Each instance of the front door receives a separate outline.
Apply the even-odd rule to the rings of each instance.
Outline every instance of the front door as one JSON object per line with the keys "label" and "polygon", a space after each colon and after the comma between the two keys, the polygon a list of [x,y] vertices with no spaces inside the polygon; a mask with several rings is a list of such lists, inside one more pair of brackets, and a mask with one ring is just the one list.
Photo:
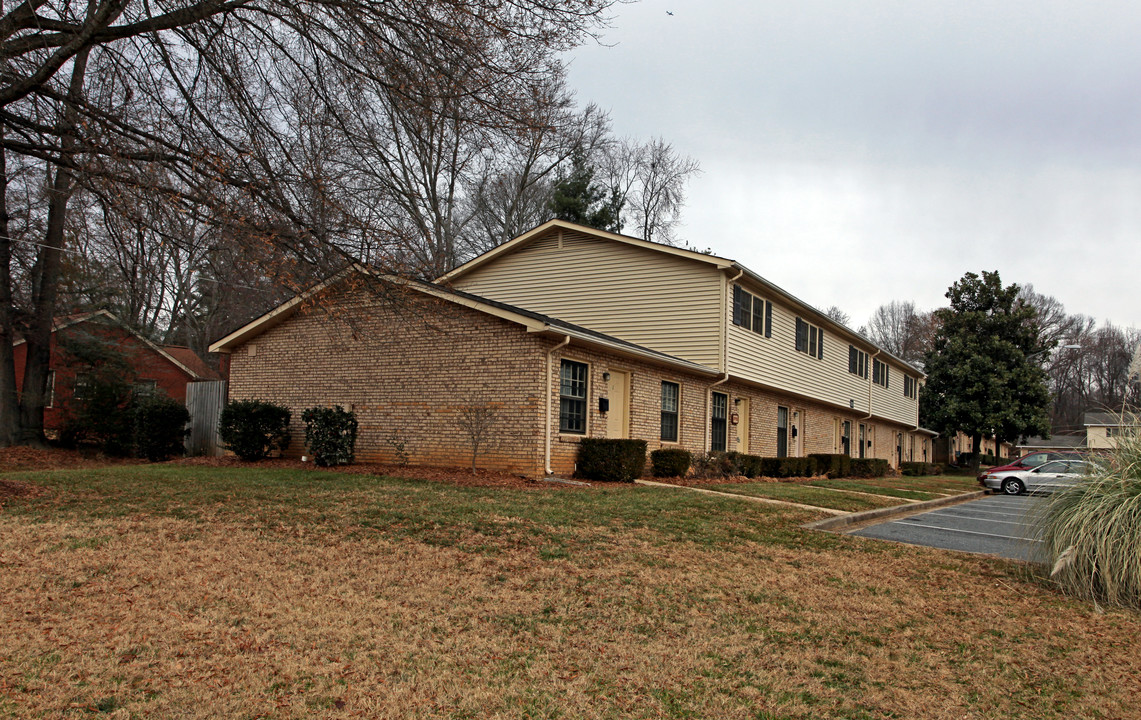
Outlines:
{"label": "front door", "polygon": [[711,419],[711,439],[710,450],[714,452],[726,452],[727,446],[728,394],[712,392]]}
{"label": "front door", "polygon": [[749,451],[749,435],[750,401],[746,398],[740,398],[734,411],[738,417],[738,422],[736,426],[736,451],[747,454]]}
{"label": "front door", "polygon": [[783,407],[778,407],[777,428],[777,457],[788,457],[788,409]]}
{"label": "front door", "polygon": [[608,382],[609,409],[607,415],[607,437],[617,439],[628,439],[629,419],[629,391],[630,377],[629,372],[609,370],[610,378]]}

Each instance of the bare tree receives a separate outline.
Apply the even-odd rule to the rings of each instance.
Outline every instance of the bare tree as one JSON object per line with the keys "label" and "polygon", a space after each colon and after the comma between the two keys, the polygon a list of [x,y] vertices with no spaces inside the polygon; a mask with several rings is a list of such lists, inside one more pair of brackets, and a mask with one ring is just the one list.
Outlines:
{"label": "bare tree", "polygon": [[930,347],[934,327],[929,313],[918,313],[913,302],[907,301],[892,301],[877,308],[866,325],[859,328],[859,332],[890,353],[912,364],[922,364],[925,355]]}
{"label": "bare tree", "polygon": [[685,199],[685,189],[688,182],[700,173],[700,164],[692,158],[680,155],[663,138],[657,137],[644,144],[625,139],[600,147],[599,152],[606,154],[599,163],[604,170],[606,183],[623,201],[623,227],[629,227],[644,240],[672,244],[677,244],[676,231]]}
{"label": "bare tree", "polygon": [[[4,7],[0,21],[0,54],[5,72],[0,81],[0,203],[0,445],[41,442],[50,335],[58,303],[65,256],[81,247],[68,232],[72,201],[78,191],[97,190],[105,200],[133,188],[159,194],[173,211],[200,214],[219,234],[256,251],[250,255],[286,260],[269,273],[279,284],[298,286],[320,269],[348,261],[348,250],[378,228],[388,231],[373,260],[398,270],[407,267],[401,255],[417,236],[434,249],[429,264],[450,255],[457,225],[448,173],[476,156],[450,140],[458,117],[479,119],[480,127],[506,132],[529,123],[538,88],[557,66],[555,54],[585,39],[598,27],[611,0],[571,0],[549,5],[510,0],[420,0],[403,4],[362,0],[172,0],[157,5],[136,0],[33,1]],[[386,98],[386,144],[403,160],[389,175],[357,172],[366,143],[351,144],[353,102],[361,88]],[[26,340],[28,355],[22,392],[17,393],[11,347],[17,332]],[[409,188],[436,192],[430,214],[408,205]],[[427,156],[419,146],[443,149],[449,156]],[[150,246],[154,235],[131,238]],[[422,167],[425,156],[440,162]]]}
{"label": "bare tree", "polygon": [[455,425],[464,433],[471,452],[471,469],[474,475],[477,470],[477,462],[480,452],[493,442],[494,433],[502,418],[502,410],[498,405],[490,403],[465,405],[458,408],[454,421]]}
{"label": "bare tree", "polygon": [[830,319],[842,325],[847,326],[851,320],[851,316],[836,305],[833,305],[825,310],[824,314]]}

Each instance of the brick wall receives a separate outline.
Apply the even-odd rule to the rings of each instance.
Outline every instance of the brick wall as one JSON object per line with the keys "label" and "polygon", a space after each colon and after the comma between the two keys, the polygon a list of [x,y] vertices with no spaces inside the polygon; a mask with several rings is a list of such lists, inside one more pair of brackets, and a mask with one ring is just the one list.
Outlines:
{"label": "brick wall", "polygon": [[[325,305],[334,309],[308,308],[235,349],[231,358],[231,399],[265,399],[286,405],[293,411],[291,456],[304,454],[302,411],[308,407],[339,404],[356,412],[360,427],[356,455],[363,461],[397,462],[400,444],[412,463],[464,467],[470,462],[469,434],[458,424],[465,406],[490,406],[497,416],[477,465],[535,475],[544,472],[546,401],[550,403],[551,468],[557,475],[572,475],[580,437],[607,437],[607,414],[599,411],[599,398],[618,404],[617,393],[605,373],[629,372],[627,437],[646,440],[650,451],[663,447],[681,447],[700,454],[709,447],[709,398],[712,390],[729,394],[730,413],[740,410],[734,399],[749,399],[749,453],[776,456],[777,407],[787,407],[800,435],[802,454],[836,452],[835,418],[850,419],[853,424],[853,450],[860,415],[734,383],[714,384],[718,377],[685,372],[608,352],[579,340],[554,350],[560,339],[528,333],[524,327],[457,304],[413,293],[395,309],[386,301],[363,295],[341,295]],[[586,435],[559,433],[561,359],[566,358],[588,365]],[[679,383],[679,441],[674,443],[660,441],[662,380]],[[876,421],[875,440],[869,456],[894,459],[895,432],[910,429]],[[742,424],[728,426],[728,449],[734,449]],[[790,455],[796,446],[790,436]]]}
{"label": "brick wall", "polygon": [[286,453],[294,457],[305,453],[302,413],[308,407],[338,405],[355,411],[359,424],[357,458],[363,461],[398,462],[401,445],[412,463],[463,467],[471,463],[469,435],[459,424],[465,407],[486,406],[497,415],[477,462],[480,467],[533,473],[542,468],[542,368],[544,341],[515,324],[451,303],[412,293],[396,307],[378,298],[341,296],[326,304],[332,311],[312,306],[232,351],[230,399],[262,399],[286,405],[292,410],[291,444]]}

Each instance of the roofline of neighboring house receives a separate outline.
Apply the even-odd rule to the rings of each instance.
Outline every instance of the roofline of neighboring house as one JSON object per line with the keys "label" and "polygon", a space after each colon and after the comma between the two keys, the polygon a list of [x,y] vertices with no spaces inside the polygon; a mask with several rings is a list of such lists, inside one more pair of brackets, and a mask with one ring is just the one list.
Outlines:
{"label": "roofline of neighboring house", "polygon": [[[129,327],[116,315],[108,310],[104,309],[70,317],[66,320],[57,324],[53,322],[52,333],[56,332],[90,320],[98,316],[103,316],[110,320],[117,327],[129,333],[148,347],[194,379],[208,379],[193,370],[167,352],[163,348]],[[25,342],[23,337],[13,343],[13,348]]]}
{"label": "roofline of neighboring house", "polygon": [[444,274],[434,281],[438,284],[446,284],[482,266],[503,255],[508,254],[553,229],[564,229],[582,233],[640,248],[663,253],[713,266],[722,271],[740,271],[755,282],[807,312],[819,323],[825,324],[848,338],[865,344],[878,351],[878,354],[918,374],[920,379],[926,379],[926,374],[912,364],[885,350],[859,333],[830,318],[824,313],[759,275],[739,262],[714,255],[674,247],[556,219],[552,219],[513,239],[508,241]]}
{"label": "roofline of neighboring house", "polygon": [[722,374],[717,370],[663,353],[553,318],[495,301],[427,282],[379,274],[359,264],[354,264],[224,337],[210,345],[210,351],[228,353],[235,347],[256,337],[294,315],[306,300],[338,283],[354,271],[392,283],[520,325],[528,332],[572,337],[589,345],[622,355],[637,358],[703,375],[716,376]]}

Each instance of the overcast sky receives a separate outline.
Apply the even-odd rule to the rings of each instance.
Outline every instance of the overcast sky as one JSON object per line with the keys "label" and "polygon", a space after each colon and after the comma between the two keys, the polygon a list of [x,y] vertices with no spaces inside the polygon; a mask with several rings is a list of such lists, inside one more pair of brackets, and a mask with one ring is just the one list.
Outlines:
{"label": "overcast sky", "polygon": [[922,310],[943,306],[948,286],[968,271],[999,270],[1005,283],[1027,284],[1062,301],[1068,312],[1141,328],[1141,3],[1131,0],[891,1],[644,0],[618,8],[601,46],[582,47],[571,55],[570,79],[581,100],[609,108],[615,133],[645,140],[659,135],[700,162],[704,173],[690,185],[680,237],[690,244],[736,260],[818,308],[839,305],[859,327],[879,304],[910,299]]}

